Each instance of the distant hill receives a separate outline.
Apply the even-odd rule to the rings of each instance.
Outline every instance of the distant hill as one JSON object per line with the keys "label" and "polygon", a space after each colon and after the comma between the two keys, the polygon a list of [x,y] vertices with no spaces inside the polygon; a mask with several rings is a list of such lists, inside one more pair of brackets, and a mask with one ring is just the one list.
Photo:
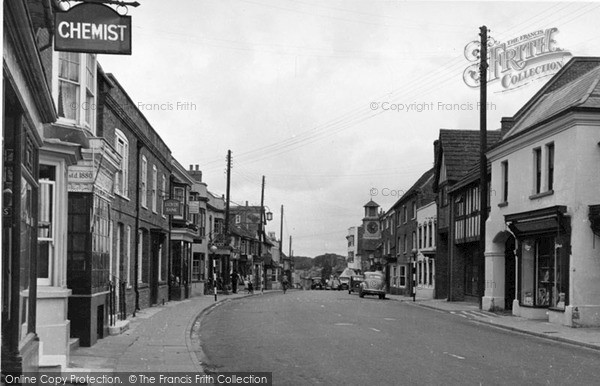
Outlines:
{"label": "distant hill", "polygon": [[332,253],[327,253],[313,258],[302,256],[294,256],[295,270],[301,270],[306,271],[306,276],[309,277],[320,276],[324,278],[329,278],[333,273],[338,275],[347,267],[346,258],[343,256]]}
{"label": "distant hill", "polygon": [[313,258],[309,257],[301,256],[295,256],[293,257],[294,261],[294,266],[296,270],[307,270],[313,267]]}

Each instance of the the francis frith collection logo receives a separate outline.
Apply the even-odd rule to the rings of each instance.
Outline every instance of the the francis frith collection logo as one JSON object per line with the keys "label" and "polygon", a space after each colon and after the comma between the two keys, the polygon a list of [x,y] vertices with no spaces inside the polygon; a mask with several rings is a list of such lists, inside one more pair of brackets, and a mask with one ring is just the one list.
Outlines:
{"label": "the francis frith collection logo", "polygon": [[[488,84],[500,83],[501,92],[517,89],[528,84],[532,81],[545,77],[553,75],[560,70],[573,54],[557,46],[554,38],[558,31],[557,27],[539,30],[519,36],[502,43],[488,38]],[[479,87],[480,80],[479,67],[479,55],[481,45],[479,41],[473,41],[466,45],[464,52],[466,59],[473,63],[466,68],[463,74],[464,81],[470,87],[475,88]]]}

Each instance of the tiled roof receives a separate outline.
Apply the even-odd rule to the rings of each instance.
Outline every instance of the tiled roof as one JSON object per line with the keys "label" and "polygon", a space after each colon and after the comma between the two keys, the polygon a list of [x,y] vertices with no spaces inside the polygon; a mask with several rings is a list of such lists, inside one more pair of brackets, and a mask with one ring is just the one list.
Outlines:
{"label": "tiled roof", "polygon": [[388,212],[398,207],[400,203],[406,201],[410,196],[419,191],[431,190],[432,189],[434,173],[434,168],[427,171],[422,175],[419,178],[400,198],[390,209]]}
{"label": "tiled roof", "polygon": [[572,107],[589,107],[596,108],[600,107],[600,66],[557,89],[542,96],[515,124],[511,132],[511,135],[528,128]]}
{"label": "tiled roof", "polygon": [[[439,139],[444,158],[446,169],[446,176],[449,181],[458,181],[479,161],[480,151],[480,130],[460,130],[440,129],[440,134]],[[487,143],[488,147],[499,141],[502,135],[500,130],[491,131],[487,130]]]}
{"label": "tiled roof", "polygon": [[250,231],[230,223],[229,228],[229,232],[232,234],[252,239],[256,239],[256,235],[254,233]]}

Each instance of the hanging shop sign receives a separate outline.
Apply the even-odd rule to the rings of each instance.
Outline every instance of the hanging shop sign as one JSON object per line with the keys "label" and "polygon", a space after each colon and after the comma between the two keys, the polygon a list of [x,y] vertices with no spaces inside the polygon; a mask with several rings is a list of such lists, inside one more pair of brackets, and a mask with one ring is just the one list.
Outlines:
{"label": "hanging shop sign", "polygon": [[199,205],[199,201],[190,201],[189,204],[189,213],[192,214],[199,214],[200,211],[198,210],[200,209]]}
{"label": "hanging shop sign", "polygon": [[94,53],[131,55],[131,35],[131,16],[123,16],[108,6],[92,3],[81,3],[64,12],[55,12],[55,51]]}
{"label": "hanging shop sign", "polygon": [[181,215],[181,208],[180,201],[176,199],[167,199],[165,200],[164,201],[164,212],[162,212],[166,215]]}

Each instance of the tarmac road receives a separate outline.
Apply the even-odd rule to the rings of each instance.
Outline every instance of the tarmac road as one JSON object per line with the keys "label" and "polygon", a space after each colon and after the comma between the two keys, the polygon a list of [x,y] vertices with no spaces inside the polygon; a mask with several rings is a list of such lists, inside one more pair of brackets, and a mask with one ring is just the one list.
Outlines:
{"label": "tarmac road", "polygon": [[201,318],[201,344],[211,371],[272,371],[274,384],[297,385],[313,384],[344,385],[456,384],[596,384],[600,378],[600,352],[589,349],[560,343],[497,328],[448,313],[414,306],[406,303],[366,296],[363,300],[344,291],[291,291],[286,294],[279,292],[233,300],[216,308]]}

